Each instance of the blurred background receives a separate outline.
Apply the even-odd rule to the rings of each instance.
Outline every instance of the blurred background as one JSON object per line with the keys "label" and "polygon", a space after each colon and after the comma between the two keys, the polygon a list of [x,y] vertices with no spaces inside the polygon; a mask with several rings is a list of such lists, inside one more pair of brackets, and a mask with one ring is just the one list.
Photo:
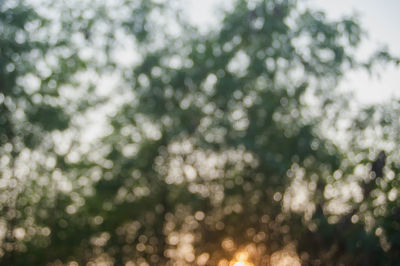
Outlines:
{"label": "blurred background", "polygon": [[[391,52],[397,55],[400,53],[399,49],[400,36],[395,25],[400,23],[400,19],[397,14],[400,8],[400,4],[395,0],[386,1],[383,5],[377,1],[371,0],[363,0],[337,1],[333,2],[313,0],[298,1],[299,8],[312,8],[324,11],[329,19],[340,19],[340,18],[353,15],[357,17],[365,32],[365,38],[356,52],[358,58],[368,57],[375,50],[386,46]],[[341,89],[348,90],[353,90],[355,94],[355,100],[363,104],[380,103],[394,96],[398,98],[399,92],[397,84],[399,71],[395,66],[386,66],[385,71],[381,71],[378,75],[371,76],[361,71],[353,71],[356,73],[346,73]],[[187,12],[191,22],[202,31],[206,31],[218,23],[220,17],[215,15],[215,9],[223,6],[227,8],[231,7],[233,1],[222,1],[208,0],[200,1],[190,0],[181,2],[182,12]]]}
{"label": "blurred background", "polygon": [[226,266],[259,265],[398,265],[400,261],[399,149],[400,105],[398,86],[399,64],[398,1],[337,1],[333,4],[320,1],[270,0],[194,1],[190,0],[97,0],[93,1],[2,0],[0,6],[0,265],[210,265]]}

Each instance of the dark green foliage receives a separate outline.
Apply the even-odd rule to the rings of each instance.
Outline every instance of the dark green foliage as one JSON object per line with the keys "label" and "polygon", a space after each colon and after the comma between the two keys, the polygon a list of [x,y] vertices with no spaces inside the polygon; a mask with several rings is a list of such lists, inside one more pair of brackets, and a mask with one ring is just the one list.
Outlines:
{"label": "dark green foliage", "polygon": [[43,130],[47,131],[56,130],[54,129],[64,130],[68,127],[69,117],[64,113],[63,109],[50,106],[41,106],[33,107],[27,111],[29,112],[27,115],[29,121],[33,121],[39,125]]}

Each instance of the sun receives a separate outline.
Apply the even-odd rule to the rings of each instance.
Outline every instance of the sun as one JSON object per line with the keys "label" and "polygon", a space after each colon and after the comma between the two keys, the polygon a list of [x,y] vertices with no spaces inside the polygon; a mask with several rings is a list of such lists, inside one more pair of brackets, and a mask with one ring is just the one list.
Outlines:
{"label": "sun", "polygon": [[236,261],[238,262],[232,262],[234,263],[230,265],[234,266],[253,266],[255,265],[246,261]]}
{"label": "sun", "polygon": [[254,264],[249,262],[248,261],[249,256],[248,252],[242,251],[243,252],[238,252],[234,257],[234,258],[230,263],[229,265],[232,266],[254,266]]}

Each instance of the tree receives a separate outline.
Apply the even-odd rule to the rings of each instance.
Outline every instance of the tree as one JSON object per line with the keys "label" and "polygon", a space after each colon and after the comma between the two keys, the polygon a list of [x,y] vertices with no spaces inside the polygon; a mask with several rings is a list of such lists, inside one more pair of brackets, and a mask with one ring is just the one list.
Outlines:
{"label": "tree", "polygon": [[[347,101],[333,90],[347,70],[370,65],[354,60],[353,53],[362,38],[362,31],[354,18],[329,22],[321,12],[297,9],[296,1],[236,1],[232,11],[226,12],[220,28],[203,35],[177,17],[179,36],[166,30],[156,30],[174,10],[156,2],[145,1],[113,8],[120,16],[115,16],[107,4],[90,6],[96,15],[86,15],[86,5],[74,13],[76,17],[67,17],[62,31],[65,48],[83,49],[81,43],[76,46],[66,40],[78,32],[108,60],[104,61],[93,59],[80,68],[75,64],[67,64],[72,73],[83,73],[90,67],[97,73],[116,72],[126,99],[117,103],[117,110],[109,119],[109,134],[84,152],[72,145],[66,152],[56,152],[60,145],[54,142],[45,152],[56,158],[53,164],[39,172],[65,183],[66,189],[59,185],[33,188],[32,197],[24,200],[32,207],[24,208],[25,221],[34,218],[37,233],[27,234],[33,224],[22,223],[7,230],[9,236],[16,238],[4,242],[3,264],[57,264],[77,262],[83,265],[92,265],[97,263],[151,265],[229,265],[239,261],[259,265],[273,265],[284,259],[295,265],[301,263],[313,265],[328,264],[362,265],[393,264],[399,259],[396,215],[399,209],[396,203],[398,166],[390,156],[396,156],[391,150],[385,149],[390,172],[381,166],[379,174],[371,156],[379,151],[365,147],[352,140],[344,150],[326,136],[325,130],[333,130],[337,121],[336,114],[344,111]],[[74,128],[63,115],[69,106],[64,105],[55,112],[53,108],[28,117],[28,123],[42,125],[38,133],[41,138],[60,134],[50,131]],[[374,107],[360,113],[348,131],[350,137],[360,137],[376,125],[364,113],[377,113],[376,120],[385,122],[387,135],[377,137],[398,143],[392,134],[395,123],[384,111]],[[125,66],[113,58],[113,50],[120,42],[134,42],[141,59],[138,64]],[[379,181],[362,195],[363,181],[371,177],[368,164]],[[64,75],[52,75],[56,83],[54,91],[61,90],[60,82],[71,83]],[[56,195],[35,199],[39,189],[43,189],[43,195],[53,191]],[[27,105],[26,114],[44,108]],[[375,58],[391,59],[390,54],[381,52]],[[75,108],[71,113],[78,117],[85,109]],[[25,140],[21,142],[30,152],[35,150]],[[22,247],[7,249],[7,243],[16,243]],[[29,101],[34,96],[25,94],[18,99]],[[5,217],[7,226],[14,223],[12,217]],[[92,103],[84,101],[80,106],[92,107]],[[5,130],[13,130],[10,118]],[[99,25],[109,24],[104,33]],[[377,206],[384,196],[386,205]],[[15,211],[22,212],[23,206],[15,206]],[[45,47],[46,55],[54,48]],[[13,9],[5,9],[14,17]],[[18,47],[17,43],[11,43],[10,48]],[[47,147],[42,141],[38,147]]]}
{"label": "tree", "polygon": [[[1,261],[3,265],[42,264],[46,262],[46,248],[50,241],[49,236],[53,229],[55,221],[51,216],[57,217],[59,206],[58,201],[70,201],[70,196],[58,192],[64,177],[56,168],[63,164],[65,157],[54,147],[56,140],[66,134],[70,134],[78,129],[71,116],[76,112],[83,112],[88,109],[89,104],[93,105],[98,97],[90,96],[83,100],[74,100],[66,96],[66,89],[71,93],[81,93],[89,88],[78,86],[76,75],[90,69],[89,60],[84,60],[72,51],[76,48],[64,20],[60,19],[56,22],[44,18],[29,5],[21,1],[1,1],[0,6],[0,26],[1,30],[0,43],[0,151],[1,164],[0,177],[1,182],[0,215],[1,234],[0,247]],[[31,253],[31,255],[19,257],[20,253]],[[47,4],[40,7],[45,9]],[[60,26],[60,32],[56,31]]]}

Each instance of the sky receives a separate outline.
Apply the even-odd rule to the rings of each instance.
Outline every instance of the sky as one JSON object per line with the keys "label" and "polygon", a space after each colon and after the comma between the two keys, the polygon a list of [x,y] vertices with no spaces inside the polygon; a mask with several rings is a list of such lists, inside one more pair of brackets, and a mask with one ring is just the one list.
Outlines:
{"label": "sky", "polygon": [[[361,46],[358,55],[361,58],[365,57],[372,53],[373,51],[386,45],[391,53],[400,58],[400,32],[399,28],[400,22],[400,0],[387,0],[383,1],[373,0],[299,0],[301,6],[325,11],[328,19],[337,19],[344,16],[357,15],[361,23],[361,25],[367,33],[367,38]],[[347,73],[343,81],[339,86],[341,90],[354,92],[354,100],[362,104],[371,104],[382,103],[393,97],[400,98],[400,67],[389,66],[384,68],[380,69],[379,77],[375,74],[372,78],[365,71],[355,71]],[[186,11],[195,25],[199,26],[201,31],[205,31],[209,28],[218,23],[218,16],[215,15],[215,7],[222,6],[229,8],[231,1],[225,0],[182,0],[182,9]]]}
{"label": "sky", "polygon": [[[400,29],[399,31],[400,19],[399,13],[400,9],[400,0],[387,0],[383,1],[373,0],[337,0],[333,1],[319,0],[306,0],[308,6],[324,9],[329,19],[339,18],[344,15],[354,14],[358,15],[362,26],[368,34],[367,39],[360,48],[360,55],[363,56],[367,55],[377,48],[387,45],[389,51],[396,56],[400,56]],[[340,86],[344,89],[354,89],[357,99],[362,103],[380,103],[393,97],[400,99],[400,67],[389,66],[383,69],[380,74],[380,78],[370,78],[366,72],[354,72],[347,76],[345,80]]]}

